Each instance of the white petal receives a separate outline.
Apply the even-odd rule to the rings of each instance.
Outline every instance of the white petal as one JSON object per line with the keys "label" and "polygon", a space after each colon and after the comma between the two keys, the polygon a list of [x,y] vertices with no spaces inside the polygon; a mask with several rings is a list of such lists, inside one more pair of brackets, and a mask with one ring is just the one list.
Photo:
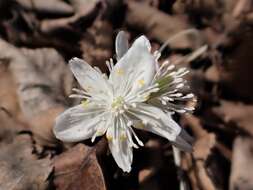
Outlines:
{"label": "white petal", "polygon": [[[104,78],[102,74],[93,68],[87,63],[84,60],[76,58],[74,58],[69,61],[69,63],[70,67],[75,77],[78,81],[81,87],[88,92],[99,94],[99,93],[110,93],[110,89],[108,85],[108,83]],[[102,96],[107,95],[105,94]]]}
{"label": "white petal", "polygon": [[132,147],[131,147],[129,142],[127,139],[123,140],[117,139],[113,139],[108,141],[109,147],[115,161],[120,168],[125,172],[130,172],[131,170],[131,166],[133,158],[133,156]]}
{"label": "white petal", "polygon": [[124,31],[120,31],[117,36],[116,38],[115,47],[116,51],[117,59],[118,60],[126,53],[129,47],[128,39],[126,33]]}
{"label": "white petal", "polygon": [[108,144],[111,152],[115,161],[120,168],[125,172],[130,172],[133,158],[132,146],[127,136],[126,132],[127,128],[125,128],[126,126],[126,122],[125,124],[124,122],[122,126],[123,119],[122,121],[119,117],[114,117],[111,121],[111,125],[108,129],[106,133],[106,136],[108,140]]}
{"label": "white petal", "polygon": [[78,105],[76,106],[68,109],[57,117],[55,125],[53,131],[56,137],[61,140],[63,141],[70,142],[75,142],[91,138],[96,131],[96,127],[101,121],[102,123],[102,115],[104,112],[100,109],[102,108],[98,108],[93,105],[87,106],[86,108],[82,105]]}
{"label": "white petal", "polygon": [[135,40],[135,41],[129,50],[125,54],[118,62],[114,67],[112,71],[109,79],[114,88],[114,91],[116,91],[116,95],[120,95],[122,96],[126,95],[130,93],[134,93],[137,91],[149,86],[154,76],[155,72],[155,60],[154,56],[150,52],[150,44],[148,40],[145,36],[142,36]]}
{"label": "white petal", "polygon": [[181,128],[170,116],[166,114],[160,109],[150,105],[143,103],[139,103],[135,109],[130,110],[133,115],[144,123],[144,125],[139,123],[135,123],[134,127],[139,128],[143,130],[149,131],[158,135],[166,138],[171,141],[175,141],[181,130]]}

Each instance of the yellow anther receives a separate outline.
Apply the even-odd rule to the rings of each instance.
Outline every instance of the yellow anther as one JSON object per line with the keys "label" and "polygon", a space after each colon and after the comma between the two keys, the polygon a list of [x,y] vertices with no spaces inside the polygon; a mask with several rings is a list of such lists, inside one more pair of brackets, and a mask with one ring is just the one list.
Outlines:
{"label": "yellow anther", "polygon": [[120,136],[120,140],[123,141],[127,139],[127,137],[125,133],[122,133]]}
{"label": "yellow anther", "polygon": [[150,97],[150,95],[145,95],[147,96],[144,96],[145,101],[147,101]]}
{"label": "yellow anther", "polygon": [[116,74],[120,76],[122,76],[124,74],[124,70],[120,68],[119,67],[116,71]]}
{"label": "yellow anther", "polygon": [[104,133],[105,132],[101,130],[97,130],[96,133],[98,136],[102,136]]}
{"label": "yellow anther", "polygon": [[137,128],[141,128],[141,129],[145,127],[146,126],[142,123],[140,122],[134,126]]}
{"label": "yellow anther", "polygon": [[138,84],[142,87],[145,83],[146,82],[142,79],[140,79],[139,81],[138,79]]}
{"label": "yellow anther", "polygon": [[112,109],[113,107],[114,109],[119,107],[122,106],[123,102],[124,104],[124,98],[120,96],[116,98],[113,100],[111,107],[112,105]]}
{"label": "yellow anther", "polygon": [[110,135],[106,135],[106,137],[108,141],[112,141],[113,139],[114,138]]}
{"label": "yellow anther", "polygon": [[83,100],[82,102],[81,100],[81,105],[85,108],[88,106],[89,102],[88,100]]}

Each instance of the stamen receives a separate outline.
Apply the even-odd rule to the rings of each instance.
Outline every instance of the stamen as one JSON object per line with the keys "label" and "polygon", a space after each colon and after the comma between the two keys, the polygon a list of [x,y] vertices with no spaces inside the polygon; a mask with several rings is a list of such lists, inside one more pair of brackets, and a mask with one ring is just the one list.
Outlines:
{"label": "stamen", "polygon": [[142,122],[141,127],[144,128],[146,124],[147,125],[148,124],[148,120],[143,119]]}
{"label": "stamen", "polygon": [[163,100],[161,100],[161,101],[163,105],[167,105],[167,102]]}
{"label": "stamen", "polygon": [[154,51],[153,55],[154,55],[156,61],[158,61],[159,57],[160,59],[161,54],[162,53],[158,51]]}
{"label": "stamen", "polygon": [[122,132],[120,135],[120,140],[123,141],[127,139],[127,136],[125,132]]}
{"label": "stamen", "polygon": [[134,108],[136,108],[137,104],[136,106],[136,103],[132,103],[131,106]]}
{"label": "stamen", "polygon": [[140,146],[144,146],[143,142],[140,140],[132,128],[131,127],[129,128],[135,139]]}
{"label": "stamen", "polygon": [[129,129],[126,129],[126,132],[129,143],[130,141],[131,146],[137,149],[140,148],[133,142],[131,133],[130,133]]}
{"label": "stamen", "polygon": [[134,124],[133,123],[132,121],[128,121],[127,124],[128,127],[130,127]]}
{"label": "stamen", "polygon": [[113,60],[114,59],[110,58],[110,65],[113,70],[114,67]]}
{"label": "stamen", "polygon": [[72,88],[73,91],[81,94],[86,94],[84,91],[76,88]]}
{"label": "stamen", "polygon": [[72,94],[68,96],[70,97],[68,98],[83,98],[81,99],[85,98],[89,98],[87,96],[76,94]]}
{"label": "stamen", "polygon": [[183,97],[184,99],[193,98],[194,96],[194,94],[190,93]]}
{"label": "stamen", "polygon": [[171,94],[170,97],[180,97],[184,94],[180,93],[174,93],[176,94]]}
{"label": "stamen", "polygon": [[112,141],[113,139],[114,138],[110,135],[106,135],[106,137],[108,141]]}
{"label": "stamen", "polygon": [[119,68],[116,70],[116,74],[120,76],[122,76],[124,73],[123,69]]}
{"label": "stamen", "polygon": [[91,139],[92,144],[95,140],[97,136],[97,132],[96,134],[95,132]]}
{"label": "stamen", "polygon": [[144,86],[145,82],[143,79],[139,79],[141,80],[138,80],[138,83],[141,87]]}
{"label": "stamen", "polygon": [[170,64],[172,65],[168,66],[166,70],[167,72],[172,70],[176,67],[175,66],[174,64]]}
{"label": "stamen", "polygon": [[182,83],[179,84],[175,87],[178,89],[183,87],[185,85]]}
{"label": "stamen", "polygon": [[106,61],[106,65],[110,73],[111,73],[112,69],[109,61]]}
{"label": "stamen", "polygon": [[82,101],[81,102],[82,106],[85,108],[88,106],[89,102],[88,100],[84,100]]}

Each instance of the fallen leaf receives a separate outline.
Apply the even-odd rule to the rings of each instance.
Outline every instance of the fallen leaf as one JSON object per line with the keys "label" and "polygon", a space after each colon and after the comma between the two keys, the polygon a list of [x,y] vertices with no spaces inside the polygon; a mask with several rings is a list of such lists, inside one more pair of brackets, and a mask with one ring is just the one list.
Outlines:
{"label": "fallen leaf", "polygon": [[95,19],[101,11],[101,2],[98,0],[70,0],[71,3],[75,9],[75,14],[72,16],[65,18],[49,19],[45,19],[41,22],[40,27],[40,29],[43,33],[48,34],[53,34],[54,32],[61,31],[67,31],[78,32],[82,31],[88,26],[92,24]]}
{"label": "fallen leaf", "polygon": [[253,189],[253,167],[252,163],[253,155],[253,142],[252,138],[240,136],[235,139],[233,147],[233,152],[232,163],[230,181],[230,185],[229,189],[232,190],[236,190],[240,189],[241,190],[249,190]]}
{"label": "fallen leaf", "polygon": [[22,190],[29,189],[44,190],[48,187],[49,183],[47,180],[52,170],[51,160],[48,158],[38,159],[34,153],[33,155],[33,149],[32,140],[29,135],[18,135],[12,143],[1,147],[0,158],[0,171],[1,169],[0,178],[0,189],[5,190]]}
{"label": "fallen leaf", "polygon": [[[215,146],[216,142],[216,138],[214,133],[209,133],[205,130],[202,128],[200,120],[196,117],[191,115],[188,115],[182,118],[185,120],[183,122],[187,123],[193,132],[193,134],[196,139],[196,141],[193,148],[194,150],[192,154],[193,157],[190,156],[189,153],[186,153],[182,160],[183,164],[183,168],[186,170],[189,170],[188,174],[191,180],[194,189],[213,190],[217,189],[217,185],[215,184],[213,179],[210,177],[208,169],[205,165],[207,161],[207,159],[211,156],[212,152],[212,150]],[[192,168],[191,170],[189,169]]]}
{"label": "fallen leaf", "polygon": [[96,20],[94,23],[87,31],[83,36],[83,37],[80,43],[83,54],[83,57],[87,63],[91,64],[92,66],[96,66],[100,68],[103,72],[106,72],[106,67],[107,69],[105,62],[111,58],[112,57],[113,41],[113,30],[112,25],[108,22],[107,22],[100,20]]}
{"label": "fallen leaf", "polygon": [[219,117],[226,123],[235,123],[237,127],[238,127],[244,132],[246,132],[250,134],[251,135],[253,135],[253,130],[252,126],[253,120],[253,106],[251,105],[247,105],[240,102],[235,102],[223,100],[220,101],[220,106],[217,106],[213,108],[213,112]]}
{"label": "fallen leaf", "polygon": [[0,146],[2,146],[5,144],[3,143],[8,143],[12,142],[15,135],[17,133],[21,131],[26,129],[27,128],[24,124],[17,121],[16,118],[14,118],[10,112],[4,108],[0,108],[0,142]]}
{"label": "fallen leaf", "polygon": [[[126,21],[129,26],[139,30],[143,31],[150,37],[160,41],[162,43],[164,43],[170,38],[174,35],[186,29],[189,29],[190,27],[185,19],[177,16],[171,16],[160,11],[150,6],[143,3],[134,2],[132,1],[127,2],[128,7],[128,11],[126,17]],[[174,48],[190,48],[194,49],[200,46],[202,42],[200,35],[193,35],[189,33],[189,35],[183,35],[169,44]]]}
{"label": "fallen leaf", "polygon": [[59,15],[70,15],[74,12],[72,7],[68,4],[61,0],[51,0],[47,2],[43,0],[16,0],[22,7],[26,9],[31,11],[31,10],[35,11],[39,13]]}
{"label": "fallen leaf", "polygon": [[96,153],[94,148],[90,148],[82,144],[78,144],[62,154],[54,158],[54,166],[55,170],[54,175],[54,183],[57,190],[106,190],[105,183],[101,169],[97,161],[96,157]]}
{"label": "fallen leaf", "polygon": [[3,62],[5,61],[0,61],[0,107],[5,109],[13,116],[21,118],[22,116],[18,101],[16,87],[17,87],[11,73],[8,68],[8,65]]}
{"label": "fallen leaf", "polygon": [[33,50],[27,49],[19,49],[0,39],[0,49],[4,49],[6,51],[1,51],[0,58],[7,60],[9,63],[9,70],[11,73],[17,86],[17,93],[20,107],[25,119],[29,123],[30,129],[39,139],[43,145],[51,146],[55,144],[56,140],[52,133],[52,129],[54,122],[56,116],[66,108],[64,104],[65,100],[64,95],[69,93],[72,85],[73,77],[64,60],[58,52],[53,49],[49,49],[45,48]]}

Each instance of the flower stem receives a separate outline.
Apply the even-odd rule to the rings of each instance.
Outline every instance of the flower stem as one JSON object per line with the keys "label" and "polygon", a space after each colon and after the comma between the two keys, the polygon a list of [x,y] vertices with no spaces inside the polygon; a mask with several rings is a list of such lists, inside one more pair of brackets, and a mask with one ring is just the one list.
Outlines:
{"label": "flower stem", "polygon": [[[178,149],[174,146],[172,146],[173,152],[174,161],[177,168],[177,169],[180,168],[181,160],[180,154],[180,150]],[[176,172],[178,172],[179,184],[179,189],[182,190],[187,190],[187,186],[185,181],[184,180],[182,175],[181,175],[179,170]]]}

